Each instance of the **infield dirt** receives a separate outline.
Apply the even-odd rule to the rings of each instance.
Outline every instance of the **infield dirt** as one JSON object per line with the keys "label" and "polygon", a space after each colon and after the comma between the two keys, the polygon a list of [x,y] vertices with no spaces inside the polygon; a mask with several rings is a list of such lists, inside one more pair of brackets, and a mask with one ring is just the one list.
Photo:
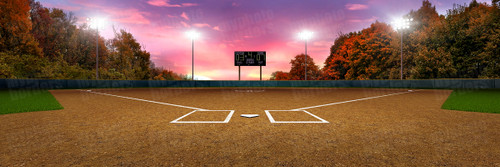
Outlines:
{"label": "infield dirt", "polygon": [[[312,88],[193,88],[189,89],[165,88],[144,89],[96,89],[92,91],[212,110],[235,110],[229,123],[215,124],[179,124],[170,122],[194,110],[190,109],[126,99],[78,90],[52,90],[51,92],[65,109],[61,110],[0,115],[0,166],[193,166],[389,166],[500,166],[500,114],[453,111],[440,109],[451,90],[420,90],[408,93],[355,102],[309,109],[307,111],[329,122],[316,124],[271,124],[264,110],[287,110],[408,91],[404,89]],[[209,113],[197,112],[182,119],[188,121],[224,120],[228,112]],[[281,113],[270,112],[276,120],[317,121],[307,114],[294,111],[288,115]],[[239,114],[260,114],[258,118],[242,118]]]}

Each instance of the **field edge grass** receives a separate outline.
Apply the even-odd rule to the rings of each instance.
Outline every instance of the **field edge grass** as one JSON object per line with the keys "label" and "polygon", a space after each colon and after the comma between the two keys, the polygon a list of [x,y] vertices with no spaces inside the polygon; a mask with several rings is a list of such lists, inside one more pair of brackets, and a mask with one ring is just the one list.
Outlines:
{"label": "field edge grass", "polygon": [[0,90],[0,99],[3,99],[0,103],[0,115],[9,114],[29,112],[44,111],[59,110],[64,108],[57,100],[48,90],[44,89],[13,89],[9,90]]}
{"label": "field edge grass", "polygon": [[500,89],[477,89],[473,90],[467,89],[455,89],[449,96],[442,106],[441,109],[464,111],[470,112],[474,112],[491,113],[500,114]]}

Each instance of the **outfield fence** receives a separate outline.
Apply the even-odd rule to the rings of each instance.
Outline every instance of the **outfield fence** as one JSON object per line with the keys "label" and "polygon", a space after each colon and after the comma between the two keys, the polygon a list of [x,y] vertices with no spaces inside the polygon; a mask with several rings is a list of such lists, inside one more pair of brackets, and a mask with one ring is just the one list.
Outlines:
{"label": "outfield fence", "polygon": [[146,80],[58,80],[36,79],[0,79],[0,89],[74,89],[97,88],[116,88],[149,87],[356,87],[379,88],[418,88],[441,89],[489,89],[500,88],[500,79],[464,79],[430,80],[347,80],[325,81],[168,81]]}

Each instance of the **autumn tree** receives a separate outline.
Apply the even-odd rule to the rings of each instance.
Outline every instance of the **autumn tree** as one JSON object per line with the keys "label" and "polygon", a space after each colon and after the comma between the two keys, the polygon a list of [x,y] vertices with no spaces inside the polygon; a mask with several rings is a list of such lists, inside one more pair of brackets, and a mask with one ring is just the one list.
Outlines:
{"label": "autumn tree", "polygon": [[29,0],[29,4],[31,9],[29,13],[32,25],[32,28],[30,32],[38,43],[39,43],[39,47],[41,48],[45,55],[51,55],[46,53],[49,47],[48,45],[52,45],[52,43],[49,38],[48,40],[50,30],[51,28],[50,27],[53,21],[50,15],[50,10],[47,8],[43,7],[40,3],[41,2],[37,2],[34,0]]}
{"label": "autumn tree", "polygon": [[330,51],[330,55],[329,55],[324,63],[323,72],[323,76],[322,74],[321,79],[326,80],[336,80],[345,79],[345,75],[347,71],[349,68],[348,63],[346,58],[348,57],[348,50],[351,45],[352,48],[352,44],[349,43],[352,42],[352,37],[358,34],[354,33],[345,34],[339,33],[339,37],[334,41],[334,45],[331,46]]}
{"label": "autumn tree", "polygon": [[32,25],[29,14],[30,8],[28,0],[4,0],[0,2],[0,44],[0,52],[10,52],[16,54],[23,54],[34,55],[38,56],[42,55],[41,49],[39,48],[37,43],[30,32]]}
{"label": "autumn tree", "polygon": [[289,75],[289,73],[287,72],[280,71],[276,71],[272,73],[271,76],[270,80],[290,80]]}
{"label": "autumn tree", "polygon": [[491,5],[479,3],[474,0],[468,5],[457,5],[449,11],[446,17],[438,14],[435,8],[428,0],[424,0],[420,9],[408,13],[405,18],[414,18],[413,23],[410,28],[397,33],[385,23],[375,22],[370,27],[358,32],[352,32],[348,34],[340,34],[330,49],[330,54],[325,62],[322,79],[394,79],[399,78],[400,66],[400,47],[401,39],[399,35],[403,34],[404,41],[403,46],[403,72],[405,78],[416,79],[445,78],[492,78],[499,77],[500,69],[500,56],[498,46],[500,38],[499,10],[497,0],[493,0]]}
{"label": "autumn tree", "polygon": [[[95,79],[96,56],[98,52],[100,79],[134,79],[134,80],[159,78],[168,79],[177,79],[186,77],[168,70],[151,70],[150,63],[150,53],[142,49],[140,45],[131,33],[122,30],[115,34],[115,38],[107,40],[97,34],[97,31],[85,24],[76,27],[76,17],[70,12],[55,8],[46,8],[34,0],[9,0],[0,2],[0,12],[2,16],[0,20],[0,78],[34,78],[57,79]],[[156,75],[149,75],[153,71],[158,71]],[[97,44],[99,48],[96,54]]]}
{"label": "autumn tree", "polygon": [[[289,74],[289,79],[292,80],[304,80],[305,78],[305,65],[304,54],[300,54],[300,55],[295,56],[295,58],[290,61],[291,67]],[[321,73],[318,66],[314,63],[313,59],[308,55],[307,56],[307,79],[310,80],[318,80],[321,75]]]}
{"label": "autumn tree", "polygon": [[478,55],[483,58],[483,62],[484,68],[480,76],[484,78],[500,78],[500,46],[499,48],[500,40],[500,11],[499,6],[500,8],[500,0],[492,0],[493,7],[492,8],[491,17],[488,18],[487,22],[489,22],[488,27],[486,33],[482,34],[481,39],[485,39],[485,43],[482,50],[484,51]]}
{"label": "autumn tree", "polygon": [[444,45],[450,53],[453,64],[457,71],[453,77],[467,78],[490,77],[498,77],[498,73],[493,72],[498,70],[499,55],[497,46],[498,42],[499,27],[498,12],[499,8],[482,3],[478,3],[474,0],[468,6],[464,5],[456,5],[453,9],[448,10],[444,25],[445,29],[444,33],[440,34],[445,39]]}
{"label": "autumn tree", "polygon": [[357,35],[352,38],[352,42],[348,43],[349,50],[347,50],[348,57],[346,57],[349,68],[346,73],[345,78],[349,80],[379,79],[388,79],[389,73],[388,69],[392,68],[394,59],[393,48],[391,48],[392,34],[393,33],[392,29],[389,25],[377,21],[368,28],[364,29]]}
{"label": "autumn tree", "polygon": [[120,32],[115,32],[115,38],[111,40],[108,46],[111,50],[109,61],[110,65],[110,68],[116,69],[124,74],[126,79],[133,79],[137,80],[148,79],[150,78],[150,72],[149,68],[150,64],[150,53],[142,49],[140,45],[136,40],[131,33],[127,32],[124,30],[120,30]]}
{"label": "autumn tree", "polygon": [[105,69],[105,70],[109,69],[109,65],[110,61],[108,56],[110,53],[107,46],[109,42],[101,36],[96,36],[98,35],[95,29],[90,28],[89,24],[84,24],[79,27],[71,38],[71,42],[69,45],[73,53],[64,57],[66,61],[71,64],[78,64],[86,69],[95,69],[96,61],[96,39],[98,39],[98,48],[99,68]]}
{"label": "autumn tree", "polygon": [[416,11],[411,11],[408,15],[408,17],[413,18],[416,24],[412,25],[412,29],[409,30],[407,42],[405,45],[406,52],[402,55],[405,55],[405,76],[407,78],[417,79],[440,78],[445,78],[453,76],[456,71],[452,64],[451,55],[444,46],[446,42],[443,37],[442,34],[446,32],[444,29],[444,17],[440,16],[429,1],[425,0],[422,3],[422,7]]}

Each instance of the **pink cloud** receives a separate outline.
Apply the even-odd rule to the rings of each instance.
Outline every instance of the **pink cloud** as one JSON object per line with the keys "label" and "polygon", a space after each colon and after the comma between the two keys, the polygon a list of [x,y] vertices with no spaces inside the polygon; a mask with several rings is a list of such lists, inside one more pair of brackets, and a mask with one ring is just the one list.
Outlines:
{"label": "pink cloud", "polygon": [[151,0],[147,1],[147,3],[153,6],[162,7],[189,7],[196,6],[199,4],[193,3],[182,3],[181,5],[177,4],[170,4],[170,0]]}
{"label": "pink cloud", "polygon": [[220,30],[219,26],[216,26],[212,28],[215,30],[218,31],[220,31]]}
{"label": "pink cloud", "polygon": [[198,4],[194,3],[182,3],[183,8],[184,7],[187,7],[198,6]]}
{"label": "pink cloud", "polygon": [[192,27],[183,21],[179,22],[185,27],[187,28]]}
{"label": "pink cloud", "polygon": [[210,25],[206,23],[201,23],[203,24],[200,23],[196,23],[198,24],[194,24],[194,26],[202,28],[200,27],[210,27],[208,28],[212,27]]}
{"label": "pink cloud", "polygon": [[364,10],[368,9],[368,6],[367,5],[359,4],[347,4],[345,5],[348,10]]}
{"label": "pink cloud", "polygon": [[149,0],[147,3],[154,6],[163,7],[182,7],[179,5],[173,5],[169,4],[169,0]]}
{"label": "pink cloud", "polygon": [[179,16],[187,20],[190,20],[186,13],[184,12],[182,12],[181,16]]}

